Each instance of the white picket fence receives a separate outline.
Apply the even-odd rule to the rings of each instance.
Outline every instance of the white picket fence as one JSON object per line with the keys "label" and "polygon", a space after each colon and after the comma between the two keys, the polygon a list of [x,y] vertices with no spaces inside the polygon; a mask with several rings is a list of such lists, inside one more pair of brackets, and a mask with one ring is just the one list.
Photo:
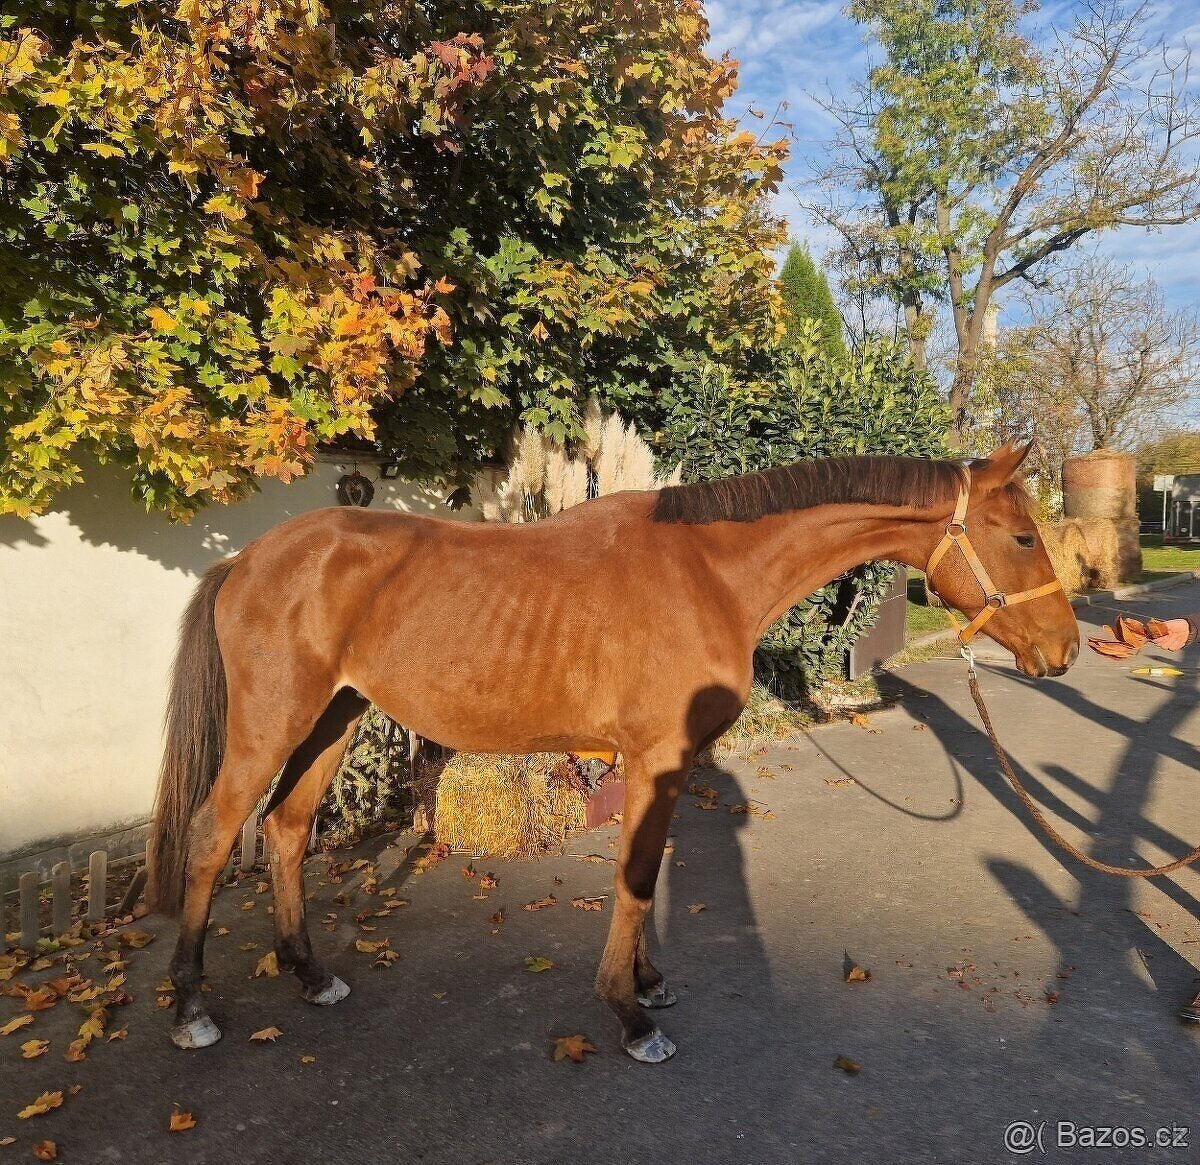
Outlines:
{"label": "white picket fence", "polygon": [[[106,849],[91,851],[87,864],[88,878],[86,899],[76,902],[72,889],[73,868],[69,861],[61,861],[53,865],[48,882],[37,869],[18,874],[0,870],[0,941],[8,934],[17,934],[17,945],[28,951],[35,950],[40,939],[56,937],[68,933],[77,920],[100,923],[109,915],[118,916],[130,913],[140,896],[145,884],[144,868],[136,874],[121,901],[111,909],[107,908],[109,876],[115,865],[144,861],[145,854],[130,856],[111,866]],[[245,875],[255,869],[259,862],[261,834],[258,810],[243,825],[238,859],[231,855],[223,880],[230,879],[238,868]],[[41,924],[41,902],[46,891],[50,894],[50,921],[48,925]]]}

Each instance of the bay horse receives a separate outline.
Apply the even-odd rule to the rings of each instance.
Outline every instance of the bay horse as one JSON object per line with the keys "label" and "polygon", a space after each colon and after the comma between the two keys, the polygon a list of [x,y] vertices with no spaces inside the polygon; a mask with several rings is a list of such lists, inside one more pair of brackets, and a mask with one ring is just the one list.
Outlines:
{"label": "bay horse", "polygon": [[[625,761],[626,795],[611,924],[595,987],[622,1024],[622,1047],[640,1062],[661,1062],[676,1050],[651,1016],[677,999],[647,955],[643,932],[675,803],[697,753],[735,723],[749,695],[754,647],[771,623],[803,598],[857,564],[886,559],[924,569],[963,497],[975,550],[1000,589],[1045,587],[1055,578],[1016,474],[1027,451],[1004,446],[966,473],[960,463],[892,457],[832,458],[698,484],[605,496],[528,525],[468,523],[349,508],[322,509],[287,521],[207,572],[184,615],[166,717],[165,746],[149,854],[151,906],[181,919],[170,974],[178,997],[172,1037],[180,1048],[206,1047],[221,1038],[201,995],[203,949],[212,891],[243,822],[281,772],[264,819],[273,875],[278,965],[297,974],[305,1000],[334,1005],[350,992],[315,956],[307,933],[301,868],[315,813],[368,701],[421,736],[465,752],[619,752]],[[1062,674],[1078,654],[1078,628],[1062,590],[995,613],[986,628],[1030,677]],[[948,603],[971,615],[985,605],[966,555],[948,553],[938,565],[938,591]]]}

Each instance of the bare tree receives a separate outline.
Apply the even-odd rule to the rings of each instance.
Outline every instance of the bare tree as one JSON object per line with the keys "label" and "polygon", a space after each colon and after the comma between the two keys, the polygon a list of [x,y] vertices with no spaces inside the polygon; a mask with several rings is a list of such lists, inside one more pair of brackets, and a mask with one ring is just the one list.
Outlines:
{"label": "bare tree", "polygon": [[1149,5],[1126,10],[1118,0],[1089,0],[1074,27],[1037,46],[1024,37],[1018,24],[1035,6],[1022,0],[852,0],[849,13],[869,28],[886,54],[847,100],[821,103],[840,125],[830,164],[818,176],[820,196],[804,204],[844,240],[838,260],[853,273],[851,290],[877,295],[900,309],[915,361],[924,366],[927,339],[940,304],[949,308],[956,346],[949,396],[959,437],[965,428],[981,358],[986,312],[997,292],[1018,280],[1035,281],[1047,261],[1095,232],[1122,226],[1166,226],[1200,218],[1200,113],[1186,49],[1175,53],[1141,40]]}
{"label": "bare tree", "polygon": [[1192,310],[1169,310],[1153,278],[1140,279],[1131,268],[1092,256],[1074,267],[1059,270],[1043,289],[1028,291],[1022,304],[1030,323],[1001,333],[994,357],[980,376],[980,388],[995,401],[997,427],[1005,437],[1037,436],[1040,448],[1040,468],[1051,482],[1057,481],[1065,457],[1098,449],[1137,448],[1181,423],[1197,393],[1199,322]]}

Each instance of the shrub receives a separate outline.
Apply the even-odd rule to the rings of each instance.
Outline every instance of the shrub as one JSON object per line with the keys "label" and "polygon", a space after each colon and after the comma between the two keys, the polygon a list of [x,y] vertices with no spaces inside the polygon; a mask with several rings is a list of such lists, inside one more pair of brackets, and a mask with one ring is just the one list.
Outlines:
{"label": "shrub", "polygon": [[[846,359],[834,359],[824,346],[821,322],[810,319],[804,322],[790,347],[777,349],[768,375],[755,382],[736,382],[726,369],[708,366],[679,391],[658,438],[662,459],[681,468],[684,480],[701,480],[788,464],[807,457],[876,454],[942,456],[948,415],[930,376],[917,370],[899,346],[875,339]],[[894,566],[871,562],[834,581],[792,609],[769,629],[756,654],[756,674],[776,694],[793,700],[841,672],[850,645],[875,622],[879,602],[893,580]]]}

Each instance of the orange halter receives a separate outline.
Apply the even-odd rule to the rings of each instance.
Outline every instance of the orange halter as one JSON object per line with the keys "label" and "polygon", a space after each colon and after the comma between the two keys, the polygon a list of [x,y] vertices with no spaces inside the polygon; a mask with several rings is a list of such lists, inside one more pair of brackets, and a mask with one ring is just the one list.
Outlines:
{"label": "orange halter", "polygon": [[964,483],[960,491],[954,512],[943,537],[931,555],[926,568],[926,576],[931,588],[937,593],[933,583],[933,572],[951,548],[957,546],[964,556],[983,592],[985,605],[965,626],[961,626],[950,612],[950,617],[956,628],[961,645],[966,648],[970,641],[1001,608],[1033,600],[1063,589],[1058,579],[1034,588],[1010,594],[997,589],[969,540],[966,520],[971,481],[970,470],[963,466]]}

